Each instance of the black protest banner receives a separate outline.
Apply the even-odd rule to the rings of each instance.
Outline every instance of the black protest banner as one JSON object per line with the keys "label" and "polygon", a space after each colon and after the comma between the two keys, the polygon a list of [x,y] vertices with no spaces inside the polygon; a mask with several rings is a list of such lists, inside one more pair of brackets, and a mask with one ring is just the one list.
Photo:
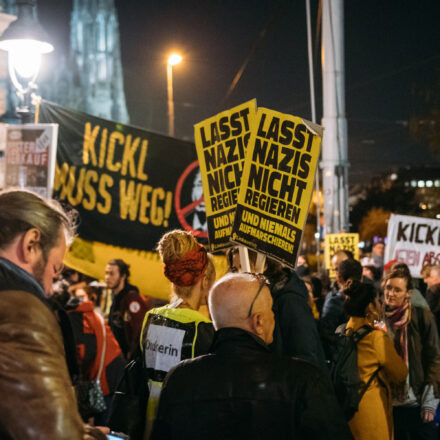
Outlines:
{"label": "black protest banner", "polygon": [[195,222],[200,229],[205,222],[196,210],[203,202],[194,144],[167,137],[130,126],[69,110],[54,104],[43,101],[40,106],[40,122],[59,123],[59,133],[54,185],[54,197],[69,204],[79,211],[80,217],[79,236],[84,239],[132,249],[153,250],[164,231],[175,228],[184,228],[192,231],[199,236],[207,233],[192,227]]}
{"label": "black protest banner", "polygon": [[231,239],[272,257],[292,267],[295,264],[312,194],[316,165],[318,161],[323,128],[297,117],[259,107],[247,151]]}
{"label": "black protest banner", "polygon": [[206,212],[210,246],[211,252],[230,246],[230,238],[240,184],[247,144],[249,140],[254,121],[257,101],[253,100],[218,114],[195,125],[195,142],[199,161],[205,199]]}

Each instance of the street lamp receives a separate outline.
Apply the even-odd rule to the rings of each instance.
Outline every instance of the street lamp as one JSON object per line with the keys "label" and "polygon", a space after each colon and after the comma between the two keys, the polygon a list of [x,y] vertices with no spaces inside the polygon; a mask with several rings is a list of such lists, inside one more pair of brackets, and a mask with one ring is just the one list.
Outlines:
{"label": "street lamp", "polygon": [[172,70],[173,66],[177,65],[182,61],[182,57],[178,54],[174,53],[169,56],[167,63],[167,83],[168,105],[168,130],[169,136],[174,137],[174,112],[173,91]]}
{"label": "street lamp", "polygon": [[0,38],[0,49],[8,52],[8,67],[10,76],[19,98],[20,102],[17,112],[23,123],[30,122],[32,115],[31,109],[33,92],[37,88],[35,81],[38,74],[41,62],[41,55],[48,53],[53,51],[53,46],[48,42],[48,38],[46,33],[37,19],[35,11],[36,0],[17,0],[18,12],[18,18],[10,24]]}

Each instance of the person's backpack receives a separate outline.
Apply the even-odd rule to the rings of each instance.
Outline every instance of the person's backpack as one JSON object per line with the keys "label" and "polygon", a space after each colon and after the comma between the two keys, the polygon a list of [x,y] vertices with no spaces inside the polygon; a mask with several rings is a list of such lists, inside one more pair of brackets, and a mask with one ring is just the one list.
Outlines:
{"label": "person's backpack", "polygon": [[372,326],[364,325],[356,331],[346,331],[345,324],[337,328],[332,350],[330,369],[330,377],[338,400],[347,420],[350,420],[358,409],[361,399],[373,380],[377,375],[380,369],[379,367],[372,375],[366,384],[360,379],[358,367],[357,354],[357,345],[359,341],[373,330]]}

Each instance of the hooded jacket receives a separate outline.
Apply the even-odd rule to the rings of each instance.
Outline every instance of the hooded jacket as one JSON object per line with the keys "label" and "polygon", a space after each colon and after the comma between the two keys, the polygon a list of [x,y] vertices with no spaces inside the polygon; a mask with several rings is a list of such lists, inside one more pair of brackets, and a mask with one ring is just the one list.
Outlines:
{"label": "hooded jacket", "polygon": [[274,340],[271,346],[278,355],[283,355],[300,358],[310,362],[322,369],[326,371],[325,358],[318,331],[311,309],[308,303],[309,297],[307,289],[304,283],[295,272],[284,270],[285,280],[270,286],[273,299],[273,310],[275,317],[275,328],[273,336]]}

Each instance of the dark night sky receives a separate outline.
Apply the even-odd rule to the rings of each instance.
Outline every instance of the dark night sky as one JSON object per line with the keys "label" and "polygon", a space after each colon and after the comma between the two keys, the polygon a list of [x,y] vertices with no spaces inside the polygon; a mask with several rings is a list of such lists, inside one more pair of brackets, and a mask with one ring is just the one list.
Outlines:
{"label": "dark night sky", "polygon": [[[151,130],[165,133],[167,129],[166,96],[166,58],[171,49],[179,50],[184,58],[183,63],[174,69],[174,89],[177,137],[191,139],[193,134],[193,124],[220,111],[256,97],[259,105],[311,119],[310,107],[305,10],[305,0],[295,0],[283,2],[272,0],[115,0],[120,22],[121,46],[127,104],[132,123]],[[348,124],[350,183],[364,180],[393,166],[439,163],[424,144],[410,139],[405,121],[421,104],[416,92],[423,86],[434,83],[440,74],[440,2],[436,0],[345,0],[346,113]],[[50,62],[55,62],[68,45],[68,26],[72,1],[38,0],[40,19],[55,43],[56,51]],[[240,81],[228,100],[222,104],[231,81],[257,40],[258,42]],[[315,68],[318,122],[322,116],[320,53],[319,45]],[[317,0],[311,0],[313,35],[315,40]],[[264,28],[266,36],[259,40],[259,35]]]}

